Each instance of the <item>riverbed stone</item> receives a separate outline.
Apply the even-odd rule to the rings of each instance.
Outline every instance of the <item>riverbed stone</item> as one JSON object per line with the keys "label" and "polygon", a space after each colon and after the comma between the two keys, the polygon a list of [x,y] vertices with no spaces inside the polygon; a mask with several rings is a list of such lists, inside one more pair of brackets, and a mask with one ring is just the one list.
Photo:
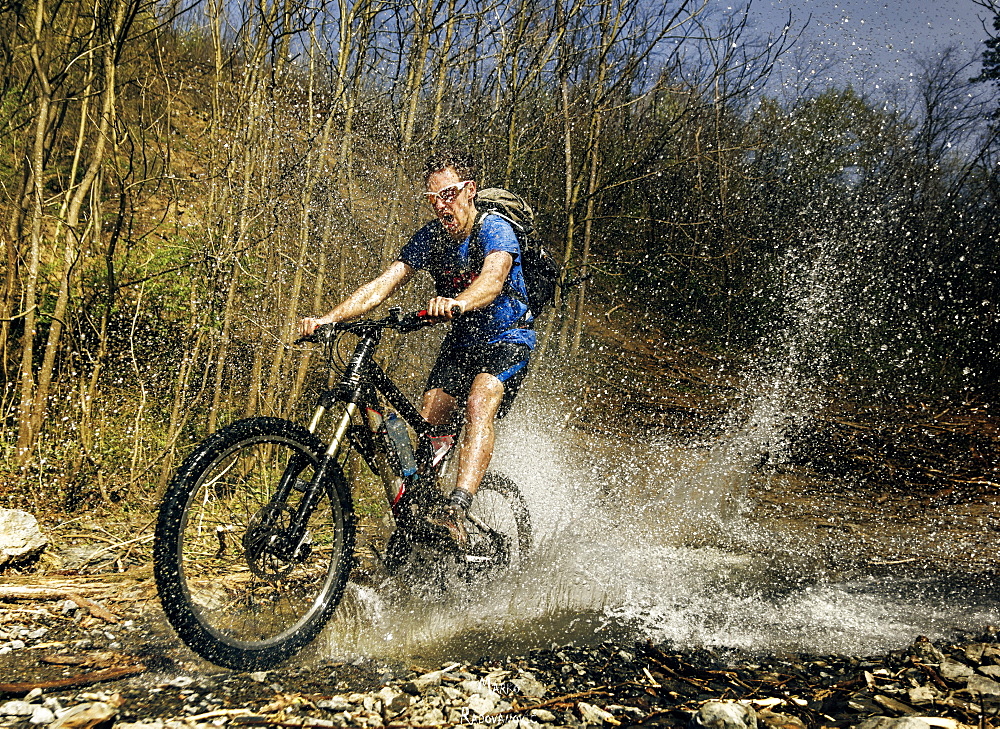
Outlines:
{"label": "riverbed stone", "polygon": [[444,714],[440,708],[432,707],[419,707],[410,713],[409,723],[413,725],[435,726],[447,723]]}
{"label": "riverbed stone", "polygon": [[590,704],[586,702],[579,702],[577,706],[581,719],[586,724],[595,724],[600,725],[609,724],[617,726],[621,723],[609,712],[598,706]]}
{"label": "riverbed stone", "polygon": [[25,562],[37,556],[47,545],[49,540],[42,532],[35,517],[31,514],[22,510],[0,508],[0,568]]}
{"label": "riverbed stone", "polygon": [[423,693],[432,687],[440,686],[442,681],[442,671],[432,671],[412,679],[404,684],[402,689],[412,695],[418,695]]}
{"label": "riverbed stone", "polygon": [[499,700],[500,695],[489,686],[483,682],[478,680],[464,680],[459,685],[460,689],[468,695],[476,695],[488,697],[495,701]]}
{"label": "riverbed stone", "polygon": [[856,729],[931,729],[931,725],[922,718],[910,717],[901,717],[873,716],[864,720],[857,725]]}
{"label": "riverbed stone", "polygon": [[32,725],[47,725],[55,721],[56,717],[53,711],[47,707],[40,705],[35,705],[29,721]]}
{"label": "riverbed stone", "polygon": [[71,707],[60,713],[60,717],[50,725],[50,729],[88,729],[110,723],[118,713],[118,709],[103,701],[93,701]]}
{"label": "riverbed stone", "polygon": [[1000,683],[989,678],[982,676],[973,675],[968,678],[966,685],[966,691],[974,695],[981,695],[985,697],[1000,697]]}
{"label": "riverbed stone", "polygon": [[543,698],[548,688],[531,674],[523,674],[523,675],[510,681],[519,691],[523,696],[531,698]]}
{"label": "riverbed stone", "polygon": [[970,667],[957,661],[946,658],[940,662],[938,670],[942,678],[946,680],[958,683],[964,683],[976,672]]}
{"label": "riverbed stone", "polygon": [[466,705],[474,712],[480,716],[482,716],[494,711],[497,703],[498,699],[481,694],[471,694],[466,701]]}
{"label": "riverbed stone", "polygon": [[400,714],[409,708],[413,702],[413,698],[404,692],[385,686],[378,693],[381,704],[386,715],[391,718]]}
{"label": "riverbed stone", "polygon": [[349,711],[354,707],[346,697],[340,695],[336,695],[329,698],[321,700],[317,702],[317,707],[329,711],[338,712]]}
{"label": "riverbed stone", "polygon": [[966,659],[977,665],[981,663],[983,658],[983,655],[988,644],[980,643],[972,643],[964,647],[963,652]]}
{"label": "riverbed stone", "polygon": [[918,637],[913,644],[913,652],[923,663],[938,664],[945,660],[945,657],[941,650],[925,637]]}
{"label": "riverbed stone", "polygon": [[774,712],[767,709],[757,710],[758,722],[768,729],[807,729],[805,723],[797,717],[789,714]]}
{"label": "riverbed stone", "polygon": [[692,729],[757,729],[758,725],[757,713],[753,707],[733,702],[709,701],[703,705],[692,715],[689,725]]}
{"label": "riverbed stone", "polygon": [[936,689],[929,685],[924,685],[910,688],[907,693],[908,699],[911,704],[919,706],[933,703],[939,699],[942,694]]}
{"label": "riverbed stone", "polygon": [[19,700],[12,700],[0,705],[0,715],[11,716],[18,716],[22,717],[31,716],[34,710],[33,705],[27,701]]}
{"label": "riverbed stone", "polygon": [[556,716],[552,712],[542,708],[537,708],[529,711],[529,716],[537,721],[545,723],[554,723],[556,720]]}

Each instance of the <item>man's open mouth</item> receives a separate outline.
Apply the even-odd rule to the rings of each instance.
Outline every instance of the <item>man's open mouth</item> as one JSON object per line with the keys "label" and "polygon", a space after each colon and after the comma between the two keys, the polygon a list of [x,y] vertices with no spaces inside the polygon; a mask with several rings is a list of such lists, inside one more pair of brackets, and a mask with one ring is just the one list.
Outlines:
{"label": "man's open mouth", "polygon": [[453,227],[456,223],[455,217],[450,213],[443,213],[439,215],[439,219],[444,226],[448,227]]}

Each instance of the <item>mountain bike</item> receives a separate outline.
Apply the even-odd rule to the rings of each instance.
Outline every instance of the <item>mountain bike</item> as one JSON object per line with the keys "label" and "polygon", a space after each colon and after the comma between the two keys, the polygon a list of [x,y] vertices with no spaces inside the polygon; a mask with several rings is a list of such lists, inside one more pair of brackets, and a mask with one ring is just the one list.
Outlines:
{"label": "mountain bike", "polygon": [[[316,638],[338,605],[357,560],[354,484],[378,474],[395,528],[378,556],[390,576],[407,568],[416,553],[429,554],[467,581],[489,578],[523,564],[532,545],[531,523],[525,501],[516,484],[498,472],[487,471],[466,520],[467,546],[460,548],[425,519],[430,510],[446,499],[448,475],[454,469],[458,426],[434,426],[425,420],[374,358],[386,329],[406,334],[433,323],[423,312],[406,314],[395,308],[384,318],[326,325],[302,340],[323,344],[327,379],[337,384],[321,391],[314,414],[307,425],[275,417],[254,417],[234,422],[209,436],[184,461],[169,483],[159,510],[154,546],[154,574],[163,611],[182,640],[200,656],[221,666],[243,670],[271,667],[294,654]],[[340,336],[358,337],[352,354],[340,372]]]}

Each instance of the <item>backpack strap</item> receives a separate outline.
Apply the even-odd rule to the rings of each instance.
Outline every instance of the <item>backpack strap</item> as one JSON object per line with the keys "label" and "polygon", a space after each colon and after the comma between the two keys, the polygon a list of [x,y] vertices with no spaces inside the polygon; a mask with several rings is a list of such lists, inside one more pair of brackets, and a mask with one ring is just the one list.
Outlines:
{"label": "backpack strap", "polygon": [[[470,251],[470,262],[474,261],[474,265],[481,271],[484,260],[485,246],[481,238],[482,221],[488,214],[494,214],[511,223],[513,229],[522,227],[510,220],[506,216],[491,210],[489,211],[479,211],[470,234],[470,246],[476,245],[476,259],[472,258],[472,251]],[[501,293],[506,293],[525,305],[526,311],[513,323],[515,328],[529,329],[534,327],[533,321],[528,321],[529,315],[534,316],[526,296],[515,289],[510,281],[510,274],[509,272]],[[521,240],[515,232],[515,237],[518,241],[519,257],[523,275],[523,262],[524,258]]]}

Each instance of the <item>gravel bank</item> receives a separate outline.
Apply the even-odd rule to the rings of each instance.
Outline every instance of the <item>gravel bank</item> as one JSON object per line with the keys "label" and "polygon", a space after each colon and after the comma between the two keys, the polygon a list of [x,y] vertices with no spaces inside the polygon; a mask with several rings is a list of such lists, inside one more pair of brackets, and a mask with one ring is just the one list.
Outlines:
{"label": "gravel bank", "polygon": [[276,670],[246,673],[223,671],[193,658],[153,616],[137,615],[118,622],[102,619],[72,600],[25,603],[0,602],[0,726],[65,729],[208,729],[227,726],[325,727],[470,727],[701,726],[723,729],[850,727],[893,729],[887,722],[905,720],[894,729],[993,727],[1000,702],[1000,637],[992,629],[948,645],[917,638],[908,648],[877,656],[748,655],[724,651],[676,649],[668,645],[636,644],[554,648],[502,659],[434,666],[388,665],[373,662],[289,664]]}

